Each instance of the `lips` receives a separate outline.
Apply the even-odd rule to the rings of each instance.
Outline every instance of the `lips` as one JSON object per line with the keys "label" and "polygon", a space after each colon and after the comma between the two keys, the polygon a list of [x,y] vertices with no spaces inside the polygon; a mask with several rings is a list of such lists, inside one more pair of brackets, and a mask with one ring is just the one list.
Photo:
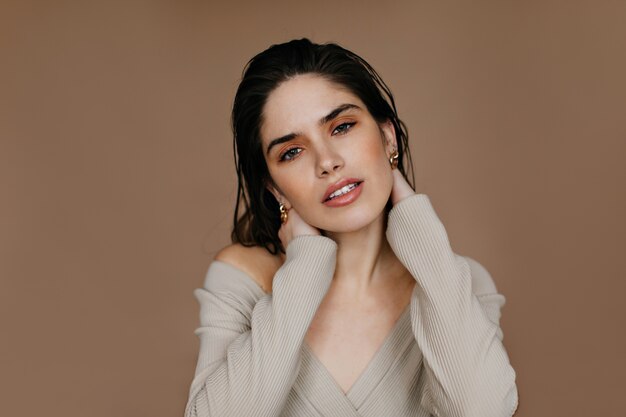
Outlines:
{"label": "lips", "polygon": [[322,203],[326,202],[331,194],[347,185],[355,183],[357,185],[363,181],[357,178],[345,178],[347,179],[343,179],[328,187],[326,191],[322,200]]}

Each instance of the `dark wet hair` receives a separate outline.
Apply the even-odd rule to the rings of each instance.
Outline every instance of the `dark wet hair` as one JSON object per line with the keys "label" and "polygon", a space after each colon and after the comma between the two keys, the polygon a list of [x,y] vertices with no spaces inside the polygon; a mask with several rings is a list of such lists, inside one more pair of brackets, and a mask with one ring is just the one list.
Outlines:
{"label": "dark wet hair", "polygon": [[[272,254],[285,251],[278,236],[280,225],[279,204],[271,192],[265,186],[273,184],[263,154],[260,133],[263,109],[269,94],[283,82],[297,75],[313,73],[342,86],[355,95],[366,105],[368,111],[379,124],[390,120],[395,128],[399,156],[398,168],[410,184],[414,184],[414,176],[408,144],[408,134],[405,124],[399,119],[392,93],[375,70],[364,59],[334,43],[316,44],[304,38],[272,46],[252,58],[246,65],[234,100],[231,123],[234,136],[233,149],[238,180],[238,187],[231,241],[246,246],[263,246]],[[412,183],[406,175],[404,161],[406,157],[412,175]]]}

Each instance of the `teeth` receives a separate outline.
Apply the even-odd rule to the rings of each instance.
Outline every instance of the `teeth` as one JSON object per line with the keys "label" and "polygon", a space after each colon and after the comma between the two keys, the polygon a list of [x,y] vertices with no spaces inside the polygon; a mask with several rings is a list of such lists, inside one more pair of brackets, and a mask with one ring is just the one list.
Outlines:
{"label": "teeth", "polygon": [[339,196],[345,194],[355,188],[356,188],[357,184],[358,183],[351,183],[353,184],[349,184],[334,192],[327,198],[331,199]]}

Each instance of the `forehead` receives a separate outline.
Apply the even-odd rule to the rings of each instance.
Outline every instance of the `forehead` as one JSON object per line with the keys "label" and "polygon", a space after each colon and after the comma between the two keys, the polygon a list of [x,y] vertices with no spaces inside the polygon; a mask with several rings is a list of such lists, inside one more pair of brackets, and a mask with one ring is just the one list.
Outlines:
{"label": "forehead", "polygon": [[295,132],[300,132],[305,129],[316,127],[320,119],[325,116],[339,105],[348,103],[355,104],[364,109],[365,107],[359,98],[344,87],[315,74],[301,74],[282,83],[270,93],[263,110],[261,133],[262,140],[265,144],[272,138]]}

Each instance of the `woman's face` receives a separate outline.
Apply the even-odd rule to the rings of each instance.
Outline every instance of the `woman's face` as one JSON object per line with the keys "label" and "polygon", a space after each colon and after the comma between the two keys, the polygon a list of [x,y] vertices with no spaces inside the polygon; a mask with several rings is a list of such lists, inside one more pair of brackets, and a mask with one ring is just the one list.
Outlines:
{"label": "woman's face", "polygon": [[[302,74],[284,82],[271,92],[263,110],[261,132],[263,154],[275,186],[268,187],[280,201],[295,209],[307,223],[324,231],[337,232],[355,231],[373,222],[383,211],[391,192],[393,181],[392,173],[388,158],[395,146],[395,133],[391,121],[380,125],[374,120],[361,100],[346,89],[315,74]],[[330,191],[335,190],[338,185],[341,190],[327,198]]]}

